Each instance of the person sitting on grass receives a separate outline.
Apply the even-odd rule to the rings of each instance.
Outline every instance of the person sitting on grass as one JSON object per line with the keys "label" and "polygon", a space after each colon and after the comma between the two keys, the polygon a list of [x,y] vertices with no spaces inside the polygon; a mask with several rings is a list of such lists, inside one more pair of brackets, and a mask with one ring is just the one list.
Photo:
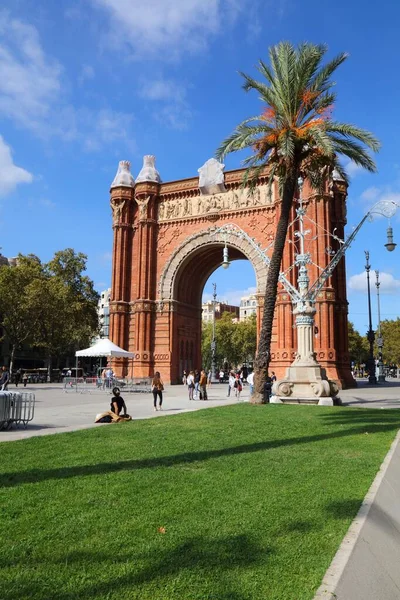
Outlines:
{"label": "person sitting on grass", "polygon": [[[120,390],[118,387],[114,387],[112,391],[113,391],[113,396],[111,399],[111,412],[115,413],[118,417],[119,416],[125,417],[127,414],[126,404],[125,404],[124,400],[120,394]],[[122,409],[124,411],[122,415],[121,414]]]}
{"label": "person sitting on grass", "polygon": [[[113,396],[111,400],[111,409],[112,410],[97,414],[95,419],[95,423],[116,423],[124,421],[128,421],[132,419],[127,413],[126,407],[125,403],[123,399],[120,395],[120,389],[117,387],[113,387]],[[123,411],[123,414],[120,412]]]}

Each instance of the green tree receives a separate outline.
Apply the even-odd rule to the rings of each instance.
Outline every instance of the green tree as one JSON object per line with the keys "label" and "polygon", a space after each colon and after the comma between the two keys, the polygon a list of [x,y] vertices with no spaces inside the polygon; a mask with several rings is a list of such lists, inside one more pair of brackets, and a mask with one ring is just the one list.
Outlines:
{"label": "green tree", "polygon": [[395,320],[385,320],[381,322],[381,331],[384,342],[383,353],[384,362],[387,364],[395,364],[400,366],[400,317]]}
{"label": "green tree", "polygon": [[247,319],[238,323],[237,322],[232,338],[232,343],[235,348],[235,353],[238,358],[238,363],[244,363],[253,362],[256,354],[257,338],[257,329],[256,316],[252,315]]}
{"label": "green tree", "polygon": [[76,254],[72,249],[57,252],[49,264],[43,264],[35,255],[19,256],[15,267],[4,266],[0,267],[0,291],[1,305],[0,323],[10,344],[11,351],[10,370],[12,370],[16,350],[23,344],[29,344],[43,350],[48,358],[49,371],[51,367],[51,359],[73,351],[78,347],[89,345],[91,340],[99,328],[97,312],[98,295],[90,278],[83,274],[86,268],[87,257],[80,253]]}
{"label": "green tree", "polygon": [[[254,316],[242,322],[233,322],[233,314],[225,311],[216,322],[216,364],[217,368],[223,365],[226,360],[230,366],[234,367],[238,366],[245,362],[252,361],[255,355],[257,334],[256,329],[256,318]],[[202,363],[205,368],[210,368],[212,357],[211,349],[212,333],[213,328],[211,323],[207,322],[202,324]]]}
{"label": "green tree", "polygon": [[0,309],[0,322],[10,346],[10,373],[12,370],[16,351],[21,346],[32,341],[39,317],[35,300],[34,287],[38,281],[39,285],[44,279],[44,269],[39,259],[33,255],[24,256],[19,254],[17,265],[13,267],[6,265],[0,267],[0,296],[1,300]]}
{"label": "green tree", "polygon": [[348,322],[348,329],[349,351],[351,361],[353,361],[359,365],[362,363],[367,361],[369,354],[369,345],[367,340],[365,336],[361,336],[359,332],[355,329],[353,323]]}
{"label": "green tree", "polygon": [[268,168],[270,188],[275,177],[278,181],[281,201],[273,251],[267,277],[262,325],[256,362],[255,399],[261,401],[263,385],[268,371],[277,286],[291,210],[299,176],[306,177],[317,191],[321,191],[326,180],[335,168],[347,182],[347,176],[339,160],[341,154],[368,171],[374,172],[377,168],[367,149],[379,150],[379,142],[372,134],[353,125],[334,121],[330,115],[336,97],[332,89],[334,83],[331,78],[336,69],[343,63],[347,56],[344,52],[323,66],[322,61],[327,50],[326,46],[304,43],[295,48],[291,43],[283,42],[269,49],[270,67],[260,59],[258,69],[265,81],[258,81],[243,73],[245,91],[256,90],[264,108],[261,114],[247,119],[238,125],[236,129],[221,145],[216,154],[220,160],[228,153],[251,149],[251,155],[243,161],[247,168],[242,182],[252,190],[264,169]]}
{"label": "green tree", "polygon": [[50,372],[52,358],[72,352],[77,348],[89,345],[92,338],[98,333],[99,327],[97,311],[98,294],[94,289],[93,281],[83,273],[86,269],[87,256],[69,249],[57,252],[52,260],[45,267],[45,281],[35,287],[36,299],[40,316],[39,325],[35,331],[34,344],[44,350],[48,358],[48,367]]}

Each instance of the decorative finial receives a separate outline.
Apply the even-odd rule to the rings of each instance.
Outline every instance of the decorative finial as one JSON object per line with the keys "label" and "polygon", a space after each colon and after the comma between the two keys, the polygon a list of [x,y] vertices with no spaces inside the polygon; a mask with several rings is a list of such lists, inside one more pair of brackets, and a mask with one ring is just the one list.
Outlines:
{"label": "decorative finial", "polygon": [[223,172],[225,165],[213,158],[211,158],[200,168],[198,169],[199,175],[199,188],[202,195],[208,195],[217,193],[226,192],[224,181],[224,174]]}
{"label": "decorative finial", "polygon": [[120,161],[116,175],[111,185],[111,189],[118,187],[134,187],[135,183],[132,175],[130,171],[130,162],[126,160],[122,160],[124,161]]}
{"label": "decorative finial", "polygon": [[144,182],[153,182],[160,183],[161,179],[160,175],[155,166],[155,155],[145,155],[143,158],[143,166],[140,172],[137,177],[136,181],[137,183]]}
{"label": "decorative finial", "polygon": [[344,179],[336,168],[334,168],[332,172],[332,178],[334,181],[345,182],[345,180]]}

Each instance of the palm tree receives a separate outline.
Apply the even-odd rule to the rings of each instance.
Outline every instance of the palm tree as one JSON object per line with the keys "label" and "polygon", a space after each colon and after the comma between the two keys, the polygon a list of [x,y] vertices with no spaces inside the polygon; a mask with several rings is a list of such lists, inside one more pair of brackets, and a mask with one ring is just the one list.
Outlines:
{"label": "palm tree", "polygon": [[260,400],[269,364],[272,329],[276,300],[278,281],[291,210],[299,176],[306,178],[317,191],[321,192],[327,178],[335,168],[347,183],[347,175],[339,160],[340,156],[345,156],[358,165],[371,172],[376,172],[376,166],[367,149],[377,151],[380,145],[377,139],[370,133],[353,125],[334,121],[331,115],[336,96],[332,90],[334,83],[330,77],[345,60],[348,54],[342,53],[323,66],[322,61],[327,50],[326,46],[303,43],[296,48],[288,42],[282,42],[269,49],[270,67],[260,60],[257,68],[266,81],[259,82],[243,73],[245,91],[256,90],[263,105],[263,112],[240,123],[230,137],[224,140],[215,155],[221,160],[228,153],[251,149],[251,155],[243,161],[246,168],[242,184],[253,190],[261,173],[268,167],[270,189],[274,180],[278,180],[280,196],[280,212],[267,280],[264,303],[264,310],[256,362],[255,394]]}

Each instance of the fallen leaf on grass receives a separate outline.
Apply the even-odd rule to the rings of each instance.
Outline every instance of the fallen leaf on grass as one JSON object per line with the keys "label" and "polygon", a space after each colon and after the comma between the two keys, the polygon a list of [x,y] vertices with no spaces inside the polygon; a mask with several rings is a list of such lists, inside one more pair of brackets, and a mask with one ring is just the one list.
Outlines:
{"label": "fallen leaf on grass", "polygon": [[159,527],[157,531],[159,532],[157,533],[160,533],[165,534],[166,532],[166,528],[164,527]]}

